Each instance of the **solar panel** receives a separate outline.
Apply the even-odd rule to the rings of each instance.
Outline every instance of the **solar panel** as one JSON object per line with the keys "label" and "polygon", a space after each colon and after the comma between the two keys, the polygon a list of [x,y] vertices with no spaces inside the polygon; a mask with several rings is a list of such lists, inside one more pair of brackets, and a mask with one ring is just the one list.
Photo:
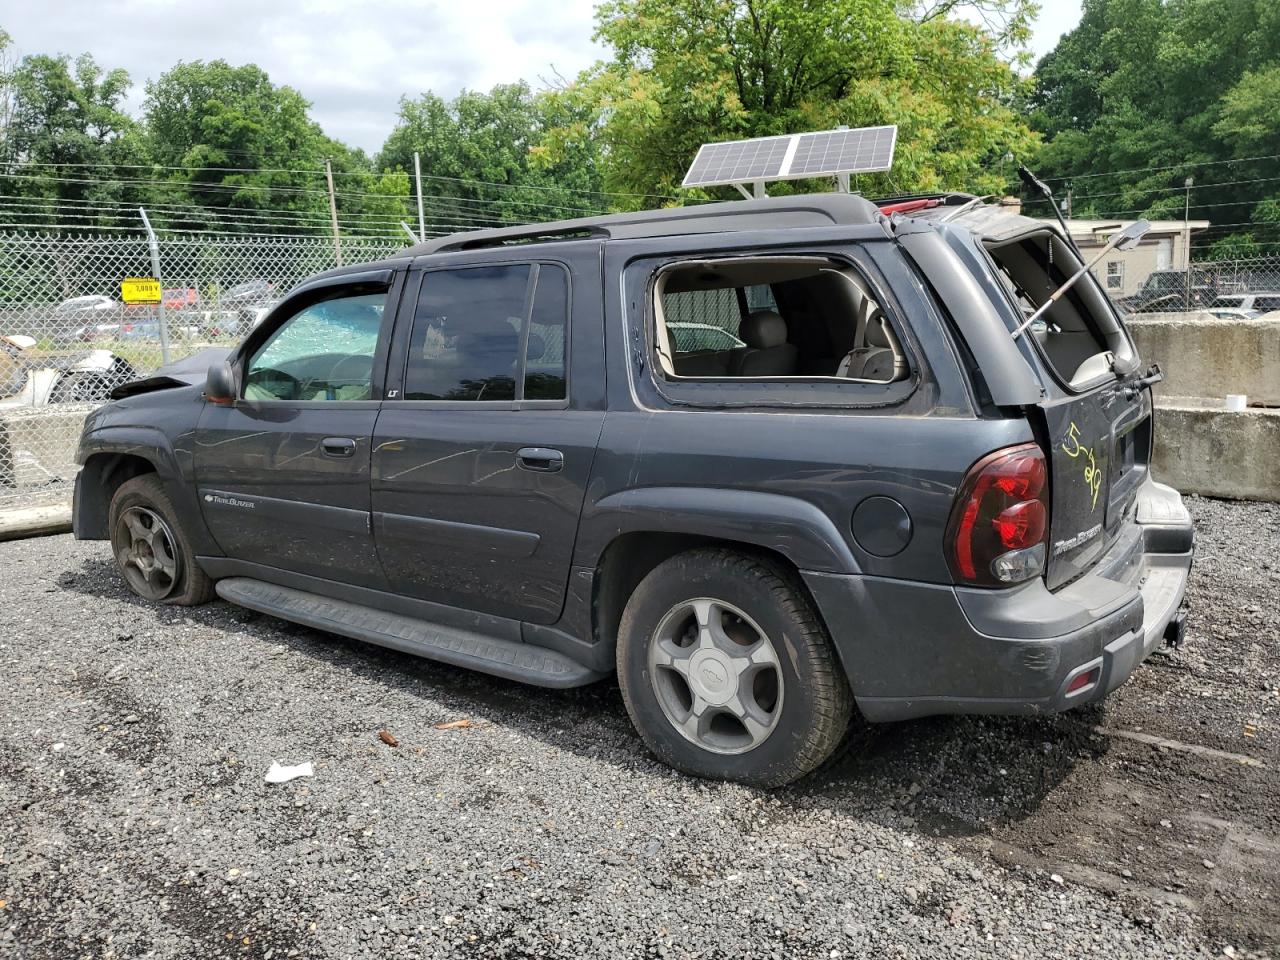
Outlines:
{"label": "solar panel", "polygon": [[682,183],[684,187],[720,185],[774,179],[778,176],[794,136],[778,136],[746,140],[703,144]]}
{"label": "solar panel", "polygon": [[829,176],[845,173],[865,173],[889,170],[892,164],[897,132],[896,124],[884,126],[845,130],[837,130],[799,135],[793,159],[785,174],[788,178]]}
{"label": "solar panel", "polygon": [[890,170],[896,144],[897,125],[848,129],[705,144],[699,150],[682,183],[685,187],[743,184]]}

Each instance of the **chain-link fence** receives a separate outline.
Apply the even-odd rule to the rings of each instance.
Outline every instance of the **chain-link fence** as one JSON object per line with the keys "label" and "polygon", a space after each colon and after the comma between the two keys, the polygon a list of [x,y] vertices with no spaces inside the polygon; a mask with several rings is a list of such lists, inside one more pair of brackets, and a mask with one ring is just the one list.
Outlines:
{"label": "chain-link fence", "polygon": [[[73,458],[83,418],[117,384],[147,373],[168,359],[177,359],[210,345],[234,344],[258,323],[272,305],[299,280],[334,265],[333,241],[324,236],[169,236],[159,239],[162,302],[157,307],[122,303],[120,281],[153,274],[147,236],[53,236],[0,232],[0,511],[67,500],[75,468]],[[1191,270],[1155,270],[1146,277],[1138,293],[1120,301],[1123,308],[1137,312],[1208,309],[1249,318],[1280,309],[1280,256],[1195,264]],[[732,347],[743,307],[731,290],[694,292],[668,299],[669,317],[681,351]],[[344,262],[376,260],[404,246],[398,238],[343,240]],[[746,310],[774,307],[768,286],[748,288]]]}
{"label": "chain-link fence", "polygon": [[[161,304],[132,305],[121,301],[121,280],[153,275],[147,236],[75,237],[0,233],[0,511],[68,499],[75,468],[73,458],[84,416],[95,404],[103,402],[113,387],[211,345],[232,345],[252,329],[289,288],[308,275],[335,266],[332,240],[325,237],[235,236],[175,236],[159,238]],[[378,260],[405,245],[399,239],[344,239],[344,263]]]}
{"label": "chain-link fence", "polygon": [[[1189,269],[1149,269],[1134,292],[1126,296],[1116,296],[1111,281],[1123,278],[1123,269],[1117,272],[1118,259],[1094,268],[1100,280],[1124,310],[1137,313],[1170,312],[1193,310],[1221,311],[1223,316],[1257,316],[1280,309],[1280,256],[1272,255],[1222,261],[1195,261]],[[1130,266],[1136,266],[1142,262],[1136,258]]]}

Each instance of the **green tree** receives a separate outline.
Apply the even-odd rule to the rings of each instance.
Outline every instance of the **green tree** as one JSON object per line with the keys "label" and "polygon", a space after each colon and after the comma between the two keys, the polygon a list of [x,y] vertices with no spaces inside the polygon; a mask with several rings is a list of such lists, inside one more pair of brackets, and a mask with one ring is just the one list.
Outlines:
{"label": "green tree", "polygon": [[1217,224],[1200,243],[1224,251],[1260,250],[1280,239],[1276,221],[1280,144],[1280,6],[1269,0],[1085,0],[1081,23],[1037,64],[1030,103],[1032,124],[1045,138],[1035,166],[1042,175],[1072,183],[1074,214],[1107,217],[1182,217],[1186,194],[1183,180],[1192,175],[1191,216]]}
{"label": "green tree", "polygon": [[[609,189],[637,195],[634,206],[673,196],[700,143],[827,128],[897,123],[900,137],[892,171],[858,178],[858,187],[869,193],[954,189],[1003,192],[1018,158],[1029,155],[1036,140],[1014,108],[1022,82],[1003,53],[1026,39],[1028,18],[1037,8],[1026,0],[972,4],[944,2],[924,7],[895,0],[606,0],[597,10],[596,39],[614,53],[554,96],[563,104],[594,110],[590,125],[554,129],[542,145],[551,159],[591,136],[600,136],[602,173]],[[992,28],[976,26],[956,15],[965,6],[991,18]]]}
{"label": "green tree", "polygon": [[[166,202],[187,206],[190,212],[166,217],[171,226],[249,232],[318,232],[328,230],[328,199],[324,168],[326,158],[333,162],[341,223],[351,232],[391,233],[397,220],[404,215],[403,183],[376,176],[367,157],[325,136],[319,125],[309,116],[310,103],[294,88],[274,85],[265,71],[253,64],[236,67],[220,61],[180,63],[148,85],[144,109],[149,145],[161,175],[167,181]],[[388,213],[387,219],[373,220],[378,213]]]}
{"label": "green tree", "polygon": [[127,208],[147,198],[145,184],[137,183],[136,167],[145,161],[145,146],[136,123],[120,109],[129,86],[129,76],[123,69],[105,70],[87,54],[75,59],[34,54],[5,69],[0,82],[0,148],[0,174],[6,221],[35,228],[59,227],[88,228],[137,221]]}
{"label": "green tree", "polygon": [[595,145],[589,138],[553,158],[547,158],[542,143],[549,130],[586,119],[570,105],[546,95],[535,94],[525,82],[496,85],[489,93],[464,91],[449,102],[430,91],[414,99],[402,99],[397,123],[378,156],[378,169],[412,173],[414,151],[420,155],[427,220],[443,228],[463,228],[511,220],[522,221],[564,218],[602,209]]}

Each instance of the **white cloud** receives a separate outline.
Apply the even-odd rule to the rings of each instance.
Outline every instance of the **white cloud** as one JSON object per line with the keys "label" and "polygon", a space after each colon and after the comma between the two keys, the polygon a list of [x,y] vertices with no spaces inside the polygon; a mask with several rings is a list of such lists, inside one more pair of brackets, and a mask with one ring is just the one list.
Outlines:
{"label": "white cloud", "polygon": [[[126,67],[135,83],[127,107],[138,113],[145,95],[143,85],[180,61],[224,59],[233,64],[256,63],[277,83],[293,86],[313,103],[312,115],[329,135],[374,153],[392,130],[399,99],[429,90],[448,97],[464,88],[486,90],[501,82],[572,76],[605,53],[593,44],[593,0],[413,0],[399,4],[349,0],[27,0],[0,20],[21,53],[91,53],[103,67]],[[1031,45],[1037,59],[1080,20],[1080,0],[1045,2]]]}
{"label": "white cloud", "polygon": [[312,115],[329,135],[372,152],[378,149],[393,126],[399,97],[431,90],[448,97],[464,88],[486,90],[495,84],[524,79],[534,84],[556,71],[571,77],[603,54],[592,42],[592,0],[460,0],[433,0],[395,4],[339,0],[222,0],[212,4],[166,0],[64,0],[53,3],[29,2],[5,15],[2,25],[12,36],[19,53],[91,53],[103,67],[125,67],[135,82],[128,108],[138,111],[145,96],[143,85],[180,61],[224,59],[233,64],[256,63],[277,83],[293,86],[313,103]]}

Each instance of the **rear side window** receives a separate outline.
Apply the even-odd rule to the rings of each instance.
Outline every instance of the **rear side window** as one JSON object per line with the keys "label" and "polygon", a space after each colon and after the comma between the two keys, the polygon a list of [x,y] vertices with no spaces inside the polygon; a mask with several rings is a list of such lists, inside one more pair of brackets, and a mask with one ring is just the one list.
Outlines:
{"label": "rear side window", "polygon": [[565,343],[568,307],[568,279],[562,267],[542,264],[519,264],[434,271],[425,274],[415,314],[406,366],[404,398],[408,400],[509,401],[524,399],[565,399]]}
{"label": "rear side window", "polygon": [[1258,296],[1254,302],[1254,310],[1263,313],[1280,310],[1280,296]]}
{"label": "rear side window", "polygon": [[867,279],[850,263],[828,256],[781,254],[671,263],[656,277],[654,292],[654,318],[657,360],[666,379],[777,380],[807,378],[850,380],[883,385],[908,379],[911,368],[897,333]]}

